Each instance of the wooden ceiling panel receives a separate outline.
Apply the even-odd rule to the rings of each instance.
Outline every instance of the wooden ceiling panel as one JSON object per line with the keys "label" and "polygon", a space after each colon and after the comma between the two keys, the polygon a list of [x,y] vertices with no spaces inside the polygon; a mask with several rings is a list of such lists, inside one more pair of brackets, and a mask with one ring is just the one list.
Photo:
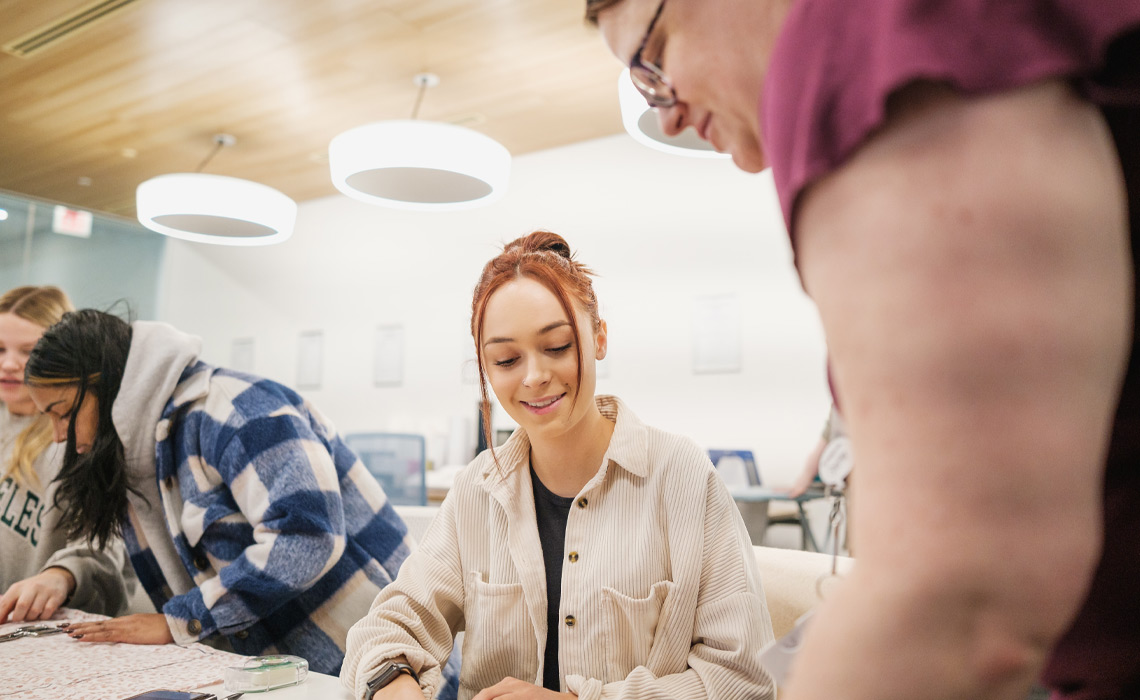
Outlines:
{"label": "wooden ceiling panel", "polygon": [[[205,171],[254,180],[277,188],[300,201],[335,193],[328,175],[327,146],[332,137],[348,128],[377,120],[409,117],[418,93],[411,77],[422,70],[437,73],[443,82],[423,96],[419,118],[459,123],[492,136],[517,155],[620,132],[615,82],[620,68],[582,18],[582,0],[139,0],[134,4],[83,31],[23,59],[0,53],[0,155],[0,188],[105,212],[133,216],[133,190],[145,179],[162,173],[193,171],[210,152],[214,133],[233,133],[239,142],[211,159]],[[0,44],[84,5],[91,0],[0,0]]]}

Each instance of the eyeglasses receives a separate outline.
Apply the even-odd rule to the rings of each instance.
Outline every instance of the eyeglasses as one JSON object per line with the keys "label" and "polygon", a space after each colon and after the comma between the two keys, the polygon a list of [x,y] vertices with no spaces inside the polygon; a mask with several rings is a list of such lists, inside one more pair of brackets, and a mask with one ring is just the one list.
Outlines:
{"label": "eyeglasses", "polygon": [[650,107],[664,109],[674,106],[678,101],[673,87],[661,68],[651,63],[642,61],[642,54],[663,11],[665,0],[662,0],[647,28],[639,47],[629,62],[631,81],[648,103]]}

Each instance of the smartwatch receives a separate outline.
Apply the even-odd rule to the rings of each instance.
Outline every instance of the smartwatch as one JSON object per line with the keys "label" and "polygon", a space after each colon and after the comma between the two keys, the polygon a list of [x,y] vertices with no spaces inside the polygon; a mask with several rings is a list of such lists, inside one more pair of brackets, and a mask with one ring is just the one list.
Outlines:
{"label": "smartwatch", "polygon": [[368,692],[366,696],[367,700],[371,700],[379,690],[387,686],[401,674],[406,674],[412,677],[418,683],[418,676],[409,664],[397,662],[389,661],[381,666],[377,675],[367,683]]}

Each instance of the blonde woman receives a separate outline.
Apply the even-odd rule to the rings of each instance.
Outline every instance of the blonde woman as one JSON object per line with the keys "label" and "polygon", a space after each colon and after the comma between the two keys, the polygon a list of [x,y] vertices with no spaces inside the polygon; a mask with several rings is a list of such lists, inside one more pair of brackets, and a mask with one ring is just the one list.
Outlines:
{"label": "blonde woman", "polygon": [[124,563],[123,550],[118,540],[111,541],[102,552],[83,542],[69,542],[66,530],[58,526],[59,509],[53,507],[57,484],[53,483],[61,464],[62,446],[53,445],[51,422],[38,412],[23,381],[27,357],[45,330],[73,308],[63,291],[53,286],[24,286],[12,290],[0,297],[0,477],[0,587],[0,622],[47,619],[64,604],[93,612],[117,614],[126,604],[126,589],[121,573]]}

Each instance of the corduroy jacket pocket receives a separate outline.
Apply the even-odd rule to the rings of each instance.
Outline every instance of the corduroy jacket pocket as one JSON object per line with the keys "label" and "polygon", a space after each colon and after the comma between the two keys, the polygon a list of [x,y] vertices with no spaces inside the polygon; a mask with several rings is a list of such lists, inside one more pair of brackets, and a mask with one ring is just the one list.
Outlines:
{"label": "corduroy jacket pocket", "polygon": [[665,580],[654,584],[645,598],[635,599],[609,587],[602,587],[606,610],[607,664],[607,682],[625,679],[635,667],[648,665],[657,633],[662,609],[675,587],[674,582]]}
{"label": "corduroy jacket pocket", "polygon": [[495,684],[509,676],[533,682],[537,675],[538,656],[537,643],[526,605],[521,583],[487,583],[482,572],[468,572],[466,584],[465,627],[460,684],[478,691]]}

